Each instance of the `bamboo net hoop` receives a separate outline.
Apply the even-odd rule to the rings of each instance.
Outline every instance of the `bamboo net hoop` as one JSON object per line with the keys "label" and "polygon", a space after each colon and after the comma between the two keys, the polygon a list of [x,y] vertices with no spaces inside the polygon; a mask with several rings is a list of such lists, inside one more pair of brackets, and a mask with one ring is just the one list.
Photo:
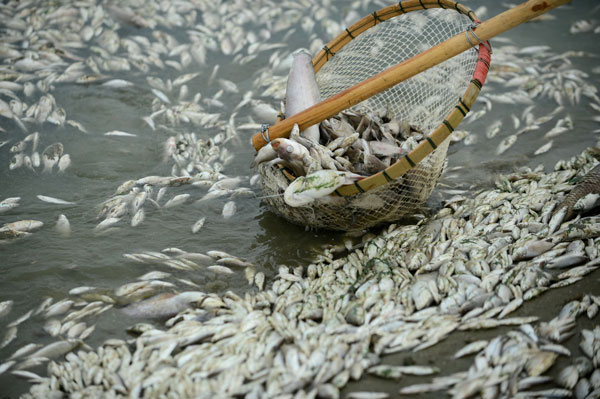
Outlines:
{"label": "bamboo net hoop", "polygon": [[[379,10],[359,20],[327,44],[313,59],[313,64],[324,101],[300,113],[274,124],[270,139],[287,136],[294,123],[298,123],[302,129],[332,116],[341,110],[355,106],[359,109],[378,93],[384,94],[392,90],[397,83],[421,72],[481,42],[486,38],[504,31],[565,2],[567,0],[550,0],[550,6],[545,1],[542,6],[531,0],[518,7],[529,13],[528,18],[516,13],[508,21],[500,20],[498,28],[483,30],[485,36],[479,33],[483,24],[476,28],[477,34],[472,30],[478,22],[473,12],[462,5],[449,0],[408,0]],[[467,114],[475,101],[485,81],[491,57],[490,47],[479,44],[479,50],[473,57],[471,78],[458,102],[454,99],[443,115],[437,115],[436,126],[426,126],[425,132],[434,131],[408,154],[386,169],[354,184],[340,187],[335,194],[304,208],[290,208],[279,195],[295,177],[282,167],[259,165],[259,171],[267,201],[274,212],[295,223],[313,227],[341,230],[363,229],[383,222],[396,220],[411,213],[429,197],[442,171],[448,144],[447,138]],[[356,42],[356,38],[375,27],[385,25],[389,19],[417,11],[421,13],[440,8],[454,10],[450,14],[463,16],[462,28],[451,37],[437,38],[439,44],[429,44],[432,48],[421,53],[411,54],[409,58],[395,61],[396,65],[382,72],[372,74],[359,83],[349,80],[345,86],[336,86],[334,91],[327,87],[327,78],[320,78],[327,69],[329,61],[343,58],[346,45]],[[252,138],[256,150],[266,143],[260,132]],[[439,54],[439,49],[453,41],[452,51]],[[417,66],[406,73],[403,72],[409,64]]]}

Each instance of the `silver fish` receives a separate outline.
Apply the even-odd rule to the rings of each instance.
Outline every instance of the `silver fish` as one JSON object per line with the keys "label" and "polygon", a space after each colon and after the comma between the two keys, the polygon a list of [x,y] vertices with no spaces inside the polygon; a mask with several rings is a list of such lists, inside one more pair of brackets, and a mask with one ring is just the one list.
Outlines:
{"label": "silver fish", "polygon": [[[288,78],[286,93],[286,118],[292,116],[313,106],[321,101],[318,87],[315,78],[311,55],[306,50],[301,50],[293,54],[294,59],[292,65]],[[301,132],[302,137],[306,138],[314,143],[318,143],[320,135],[318,126],[314,125]]]}
{"label": "silver fish", "polygon": [[53,197],[41,195],[37,195],[37,198],[45,202],[56,204],[73,205],[77,203],[73,202],[72,202]]}
{"label": "silver fish", "polygon": [[71,229],[70,224],[67,218],[64,214],[60,214],[58,218],[55,227],[55,229],[59,234],[60,235],[64,237],[68,237],[71,233]]}

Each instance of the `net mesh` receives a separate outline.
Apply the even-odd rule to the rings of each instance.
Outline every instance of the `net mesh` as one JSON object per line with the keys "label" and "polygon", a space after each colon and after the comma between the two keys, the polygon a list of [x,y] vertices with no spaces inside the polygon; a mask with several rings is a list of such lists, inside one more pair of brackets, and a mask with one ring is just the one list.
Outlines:
{"label": "net mesh", "polygon": [[[291,207],[284,202],[282,194],[290,183],[276,165],[259,164],[259,168],[265,199],[275,213],[294,223],[311,227],[338,230],[358,230],[397,220],[412,213],[428,199],[442,172],[449,140],[445,140],[437,149],[404,175],[380,187],[350,197],[328,196],[318,200],[305,207]],[[428,9],[403,14],[380,23],[358,36],[339,51],[319,70],[316,76],[322,99],[326,99],[434,46],[465,30],[472,22],[468,17],[453,10],[443,9]],[[429,135],[453,109],[459,98],[465,91],[473,75],[478,56],[475,51],[469,50],[386,90],[354,106],[352,110],[362,114],[392,114],[396,119],[407,121]]]}

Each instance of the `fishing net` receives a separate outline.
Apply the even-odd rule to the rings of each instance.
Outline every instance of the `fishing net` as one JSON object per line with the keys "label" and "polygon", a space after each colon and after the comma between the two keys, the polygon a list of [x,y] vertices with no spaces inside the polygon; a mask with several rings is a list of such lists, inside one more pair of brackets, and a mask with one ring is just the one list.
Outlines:
{"label": "fishing net", "polygon": [[[294,177],[279,165],[260,164],[258,168],[266,201],[274,212],[294,223],[311,227],[345,231],[362,229],[397,220],[413,213],[429,198],[443,170],[449,141],[445,139],[465,116],[476,97],[485,79],[473,79],[479,57],[476,49],[470,49],[365,100],[352,107],[352,111],[369,116],[387,114],[416,127],[424,133],[419,148],[381,173],[347,188],[355,191],[353,195],[334,193],[303,207],[289,207],[281,195]],[[381,10],[359,21],[331,42],[313,60],[318,84],[323,101],[405,60],[409,59],[458,34],[463,33],[473,24],[474,15],[471,11],[456,3],[445,1],[432,3],[408,1]],[[411,160],[418,151],[428,153],[420,162]],[[374,184],[370,180],[383,182]]]}

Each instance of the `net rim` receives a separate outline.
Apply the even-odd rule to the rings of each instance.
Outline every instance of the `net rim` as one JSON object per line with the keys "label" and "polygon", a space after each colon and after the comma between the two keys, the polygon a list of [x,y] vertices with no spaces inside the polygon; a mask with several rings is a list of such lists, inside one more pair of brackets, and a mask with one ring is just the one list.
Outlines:
{"label": "net rim", "polygon": [[[414,150],[385,169],[352,184],[340,186],[332,195],[349,196],[363,193],[386,184],[391,181],[400,177],[413,168],[447,139],[469,112],[485,82],[491,61],[491,48],[488,42],[482,42],[478,47],[478,56],[471,81],[453,109],[431,134],[426,137]],[[405,0],[397,4],[380,9],[360,19],[329,42],[312,60],[315,73],[340,50],[358,36],[379,23],[400,15],[406,14],[410,12],[435,8],[452,9],[468,17],[474,23],[468,30],[474,30],[479,21],[473,11],[459,3],[449,0]],[[285,169],[279,169],[290,183],[294,181],[296,177]],[[466,31],[466,39],[470,40]]]}

